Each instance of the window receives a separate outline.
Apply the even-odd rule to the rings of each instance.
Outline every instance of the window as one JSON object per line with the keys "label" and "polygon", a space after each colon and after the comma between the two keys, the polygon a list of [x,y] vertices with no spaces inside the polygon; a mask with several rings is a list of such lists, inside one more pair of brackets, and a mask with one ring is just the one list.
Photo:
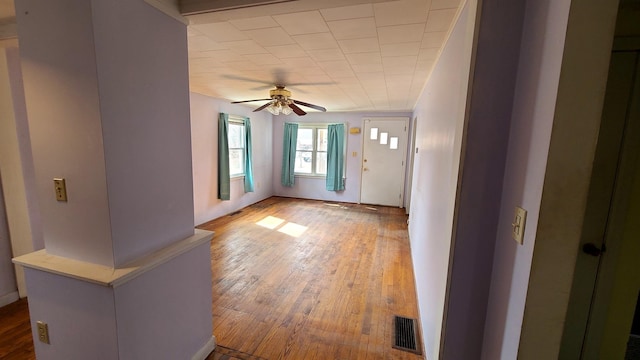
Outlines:
{"label": "window", "polygon": [[229,157],[229,169],[231,177],[237,177],[244,176],[245,162],[244,153],[245,155],[245,128],[242,119],[236,119],[230,117],[228,125],[228,135]]}
{"label": "window", "polygon": [[297,134],[295,169],[294,170],[295,174],[301,174],[315,176],[326,176],[327,168],[327,125],[306,125],[300,124]]}

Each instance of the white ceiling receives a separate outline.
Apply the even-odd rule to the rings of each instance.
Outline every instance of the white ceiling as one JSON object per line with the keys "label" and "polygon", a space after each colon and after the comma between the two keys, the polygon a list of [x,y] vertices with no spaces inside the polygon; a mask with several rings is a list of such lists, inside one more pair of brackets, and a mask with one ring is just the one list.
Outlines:
{"label": "white ceiling", "polygon": [[[375,111],[412,110],[457,14],[461,0],[334,1],[303,0],[288,3],[259,6],[251,8],[188,16],[190,23],[188,31],[190,84],[192,91],[232,101],[269,98],[268,90],[276,83],[287,85],[294,99],[323,106],[330,111]],[[247,104],[258,108],[265,101]]]}
{"label": "white ceiling", "polygon": [[[188,33],[190,87],[195,92],[232,101],[269,98],[269,89],[275,84],[287,85],[293,99],[326,107],[328,111],[412,111],[464,0],[297,0],[278,4],[266,5],[186,16],[189,22]],[[13,0],[0,0],[0,33],[15,33],[15,11]],[[176,6],[178,0],[153,0]],[[246,104],[255,108],[266,102],[262,101]]]}

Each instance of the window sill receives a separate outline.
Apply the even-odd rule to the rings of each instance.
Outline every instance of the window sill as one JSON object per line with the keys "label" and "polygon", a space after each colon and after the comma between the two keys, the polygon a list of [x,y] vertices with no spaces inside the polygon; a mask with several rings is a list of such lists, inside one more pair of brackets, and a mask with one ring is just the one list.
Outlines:
{"label": "window sill", "polygon": [[246,175],[235,175],[230,177],[230,181],[233,181],[244,180],[245,176]]}
{"label": "window sill", "polygon": [[326,179],[326,175],[321,175],[303,174],[297,174],[297,173],[293,176],[300,178],[320,179]]}

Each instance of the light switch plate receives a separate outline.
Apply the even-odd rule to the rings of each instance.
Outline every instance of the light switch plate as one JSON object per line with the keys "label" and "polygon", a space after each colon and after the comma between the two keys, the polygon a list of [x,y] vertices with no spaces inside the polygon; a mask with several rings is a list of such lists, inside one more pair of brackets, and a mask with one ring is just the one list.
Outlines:
{"label": "light switch plate", "polygon": [[523,243],[526,220],[527,211],[520,207],[516,207],[515,212],[514,219],[512,223],[512,236],[515,241],[522,245]]}
{"label": "light switch plate", "polygon": [[37,321],[37,329],[38,337],[39,341],[44,343],[46,344],[50,344],[48,328],[47,324],[41,321]]}
{"label": "light switch plate", "polygon": [[66,183],[64,178],[55,178],[53,179],[54,183],[54,188],[57,202],[58,201],[66,202],[67,200]]}

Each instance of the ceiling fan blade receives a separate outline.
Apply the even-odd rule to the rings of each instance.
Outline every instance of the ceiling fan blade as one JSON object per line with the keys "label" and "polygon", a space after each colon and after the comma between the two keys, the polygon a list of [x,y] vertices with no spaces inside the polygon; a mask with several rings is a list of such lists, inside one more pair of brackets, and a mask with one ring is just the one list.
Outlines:
{"label": "ceiling fan blade", "polygon": [[249,78],[241,76],[239,76],[231,74],[223,74],[222,77],[227,79],[234,80],[235,80],[258,83],[271,86],[272,85],[274,85],[269,81],[265,81],[257,79]]}
{"label": "ceiling fan blade", "polygon": [[292,103],[288,104],[288,105],[297,115],[302,116],[306,115],[306,112],[304,111],[296,105]]}
{"label": "ceiling fan blade", "polygon": [[238,101],[230,102],[233,104],[244,103],[249,102],[262,101],[273,100],[270,98],[266,98],[268,99],[256,99],[252,100]]}
{"label": "ceiling fan blade", "polygon": [[253,111],[253,112],[257,112],[262,110],[271,104],[271,102],[267,102],[267,103],[259,107],[254,110]]}
{"label": "ceiling fan blade", "polygon": [[324,112],[328,111],[326,109],[326,108],[316,105],[307,103],[301,101],[293,100],[293,102],[299,105],[305,106],[311,108]]}

